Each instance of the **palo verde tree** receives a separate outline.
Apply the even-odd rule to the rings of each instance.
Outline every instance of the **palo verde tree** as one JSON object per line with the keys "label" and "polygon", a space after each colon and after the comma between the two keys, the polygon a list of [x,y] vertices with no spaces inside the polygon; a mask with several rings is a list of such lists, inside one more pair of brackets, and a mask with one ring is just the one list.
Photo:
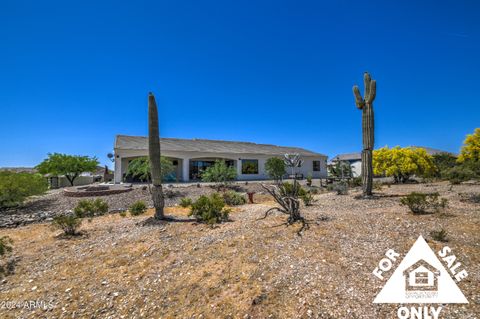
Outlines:
{"label": "palo verde tree", "polygon": [[265,165],[265,170],[269,177],[270,177],[275,180],[276,183],[280,182],[285,174],[286,174],[286,166],[285,161],[277,157],[273,157],[266,160]]}
{"label": "palo verde tree", "polygon": [[155,213],[154,218],[160,220],[165,218],[164,213],[164,197],[162,187],[161,158],[158,112],[157,106],[154,95],[150,91],[148,99],[148,119],[149,135],[148,139],[149,151],[150,168],[152,183],[151,194],[155,209]]}
{"label": "palo verde tree", "polygon": [[361,155],[362,161],[361,171],[362,173],[363,195],[367,197],[372,195],[373,181],[373,171],[372,160],[373,156],[372,154],[374,146],[374,117],[373,104],[376,94],[376,81],[372,80],[368,72],[364,72],[364,97],[362,98],[360,91],[357,85],[353,86],[353,91],[357,108],[362,110],[362,131],[363,147]]}
{"label": "palo verde tree", "polygon": [[373,166],[375,174],[393,177],[396,183],[404,183],[408,181],[410,177],[414,175],[419,176],[434,176],[436,169],[434,162],[433,157],[427,153],[425,149],[421,148],[412,148],[410,147],[402,148],[398,146],[391,148],[386,147],[373,151]]}
{"label": "palo verde tree", "polygon": [[73,187],[74,181],[80,174],[87,172],[95,172],[99,164],[98,159],[95,157],[61,154],[59,153],[49,153],[47,159],[46,159],[38,165],[37,164],[36,168],[40,174],[49,174],[55,176],[59,176],[64,175],[68,180]]}
{"label": "palo verde tree", "polygon": [[476,128],[473,134],[468,134],[464,141],[458,160],[459,163],[471,162],[476,163],[480,162],[480,128]]}

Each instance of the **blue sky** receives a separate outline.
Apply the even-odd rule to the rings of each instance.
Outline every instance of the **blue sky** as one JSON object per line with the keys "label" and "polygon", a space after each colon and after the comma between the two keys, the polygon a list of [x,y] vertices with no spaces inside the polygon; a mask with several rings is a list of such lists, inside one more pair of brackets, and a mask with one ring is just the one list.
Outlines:
{"label": "blue sky", "polygon": [[52,152],[97,156],[104,163],[109,163],[105,155],[112,150],[115,134],[147,135],[147,92],[154,91],[159,105],[161,134],[166,137],[236,140],[302,147],[332,156],[338,153],[359,151],[361,147],[361,112],[356,109],[351,89],[353,84],[362,84],[362,75],[367,69],[377,81],[377,97],[374,105],[376,118],[376,147],[400,145],[421,145],[457,152],[465,136],[480,125],[479,89],[480,81],[480,1],[141,1],[39,1],[5,0],[0,2],[0,166],[33,166]]}

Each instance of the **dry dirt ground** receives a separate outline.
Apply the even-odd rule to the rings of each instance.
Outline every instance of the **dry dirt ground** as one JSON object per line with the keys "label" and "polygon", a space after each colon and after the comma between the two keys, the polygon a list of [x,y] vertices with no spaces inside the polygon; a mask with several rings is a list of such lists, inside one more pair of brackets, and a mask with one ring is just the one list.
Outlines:
{"label": "dry dirt ground", "polygon": [[[359,200],[354,198],[358,191],[342,196],[331,193],[317,195],[313,206],[303,208],[303,213],[311,222],[310,228],[297,237],[298,224],[290,227],[279,226],[285,219],[284,215],[275,215],[263,220],[257,220],[272,203],[265,196],[259,204],[238,206],[231,215],[231,221],[214,228],[191,222],[176,222],[153,226],[137,225],[151,214],[135,217],[122,217],[118,214],[99,217],[82,225],[83,236],[65,239],[46,224],[34,224],[14,229],[0,229],[1,235],[9,235],[14,241],[15,272],[0,282],[0,318],[397,318],[395,305],[373,305],[372,301],[385,282],[373,276],[372,271],[389,248],[405,255],[419,235],[424,235],[434,252],[448,244],[470,275],[458,285],[470,303],[465,305],[445,305],[440,318],[480,318],[480,204],[462,202],[459,193],[480,193],[480,186],[464,185],[451,187],[444,183],[383,187],[376,200]],[[415,190],[427,192],[438,191],[449,200],[449,207],[444,214],[426,215],[411,215],[407,208],[399,205],[400,196]],[[49,309],[6,309],[7,304],[38,299],[53,307]],[[435,242],[429,232],[441,228],[448,230],[448,243]],[[185,217],[188,211],[177,207],[167,209],[168,214]]]}

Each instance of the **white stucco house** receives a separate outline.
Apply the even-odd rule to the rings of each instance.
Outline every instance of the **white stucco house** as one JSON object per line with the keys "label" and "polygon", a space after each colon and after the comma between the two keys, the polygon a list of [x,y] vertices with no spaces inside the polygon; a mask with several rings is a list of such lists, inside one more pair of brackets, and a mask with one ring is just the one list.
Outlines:
{"label": "white stucco house", "polygon": [[[217,159],[224,160],[227,164],[235,167],[237,171],[237,180],[260,180],[269,178],[265,171],[265,163],[268,158],[275,157],[283,158],[285,153],[299,153],[304,161],[303,165],[296,169],[296,173],[301,174],[305,177],[311,174],[313,178],[327,178],[327,156],[319,153],[296,147],[288,147],[265,144],[259,144],[248,142],[240,142],[216,140],[194,139],[161,138],[161,154],[171,160],[175,170],[170,179],[171,181],[184,182],[199,180],[202,171],[213,164]],[[140,157],[148,156],[148,137],[136,136],[116,135],[114,149],[114,160],[115,164],[114,177],[115,184],[125,181],[127,168],[131,160]]]}

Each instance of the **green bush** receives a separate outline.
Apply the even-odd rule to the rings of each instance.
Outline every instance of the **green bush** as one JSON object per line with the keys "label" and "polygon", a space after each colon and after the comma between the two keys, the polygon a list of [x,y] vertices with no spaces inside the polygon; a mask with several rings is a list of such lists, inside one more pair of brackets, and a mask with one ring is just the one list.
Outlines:
{"label": "green bush", "polygon": [[438,230],[431,231],[430,234],[433,239],[437,241],[443,242],[447,242],[448,240],[447,236],[447,232],[446,230],[442,228],[443,229],[436,231]]}
{"label": "green bush", "polygon": [[87,217],[91,219],[95,216],[99,216],[104,214],[108,212],[108,204],[104,200],[100,199],[96,199],[94,200],[80,200],[74,210],[75,215],[79,218],[83,218]]}
{"label": "green bush", "polygon": [[456,166],[451,168],[444,171],[442,175],[442,177],[443,177],[450,181],[451,184],[460,184],[461,182],[468,181],[468,180],[476,178],[477,176],[476,172],[469,166],[467,165],[458,165]]}
{"label": "green bush", "polygon": [[237,192],[233,191],[226,191],[228,192],[223,193],[223,198],[226,204],[232,206],[242,205],[246,203],[246,197],[241,194]]}
{"label": "green bush", "polygon": [[187,197],[185,197],[180,200],[180,204],[179,205],[184,208],[190,207],[192,204],[192,199]]}
{"label": "green bush", "polygon": [[348,193],[348,186],[347,182],[342,181],[340,182],[332,184],[334,185],[330,185],[326,188],[329,190],[336,192],[337,195],[347,195]]}
{"label": "green bush", "polygon": [[47,191],[48,187],[47,181],[41,174],[22,173],[18,173],[7,171],[0,171],[0,209],[14,207],[22,203],[27,197],[42,194]]}
{"label": "green bush", "polygon": [[127,216],[127,212],[126,211],[122,211],[118,214],[122,217],[126,217]]}
{"label": "green bush", "polygon": [[352,187],[358,187],[362,186],[362,177],[356,177],[352,178],[349,182],[349,186]]}
{"label": "green bush", "polygon": [[284,187],[280,187],[280,190],[282,194],[282,196],[291,196],[296,198],[301,197],[307,194],[307,190],[299,185],[298,186],[298,193],[296,194],[294,194],[294,189],[293,184],[288,182],[285,182],[281,185]]}
{"label": "green bush", "polygon": [[224,185],[236,179],[237,174],[236,172],[236,168],[232,166],[228,166],[225,161],[221,161],[217,160],[214,165],[209,167],[202,173],[201,177],[202,181],[206,182],[210,182],[219,183]]}
{"label": "green bush", "polygon": [[75,214],[76,215],[62,215],[54,217],[52,224],[54,227],[63,230],[64,234],[68,236],[72,236],[77,235],[77,230],[80,226],[82,222],[82,219],[80,218]]}
{"label": "green bush", "polygon": [[440,198],[438,192],[432,193],[424,193],[412,192],[406,196],[401,199],[401,205],[408,206],[411,211],[415,214],[422,214],[435,213],[448,206],[448,200],[444,198]]}
{"label": "green bush", "polygon": [[225,208],[225,203],[223,198],[219,193],[214,193],[209,196],[204,195],[199,197],[196,201],[192,203],[191,207],[191,211],[189,216],[194,216],[198,221],[203,222],[210,224],[220,223],[228,220],[228,216],[230,211],[229,209]]}
{"label": "green bush", "polygon": [[145,213],[147,209],[147,207],[144,201],[136,201],[136,202],[132,204],[129,208],[129,211],[132,216],[136,216],[141,215]]}

